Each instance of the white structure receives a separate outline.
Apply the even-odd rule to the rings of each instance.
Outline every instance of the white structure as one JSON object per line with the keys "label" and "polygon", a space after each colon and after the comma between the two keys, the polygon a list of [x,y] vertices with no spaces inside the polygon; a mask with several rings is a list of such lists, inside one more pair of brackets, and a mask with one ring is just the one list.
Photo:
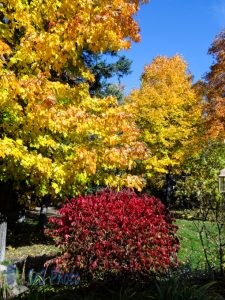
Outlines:
{"label": "white structure", "polygon": [[219,178],[219,192],[221,193],[225,193],[225,169],[223,169],[220,171]]}

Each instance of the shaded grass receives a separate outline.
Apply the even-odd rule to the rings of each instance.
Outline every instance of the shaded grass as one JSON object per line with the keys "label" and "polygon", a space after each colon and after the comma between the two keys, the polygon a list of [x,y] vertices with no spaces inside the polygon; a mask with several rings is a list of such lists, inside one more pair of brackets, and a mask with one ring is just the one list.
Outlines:
{"label": "shaded grass", "polygon": [[22,223],[10,224],[7,231],[7,243],[5,259],[10,261],[17,260],[21,260],[29,256],[38,256],[46,254],[47,255],[54,255],[58,253],[58,248],[54,245],[54,241],[50,238],[45,235],[40,229],[38,225],[38,220],[39,216],[38,212],[34,210],[33,211],[29,210],[31,211],[26,212],[26,221]]}
{"label": "shaded grass", "polygon": [[26,221],[21,223],[18,222],[14,223],[8,223],[7,238],[7,245],[9,245],[14,248],[19,247],[28,246],[36,244],[43,244],[53,243],[53,241],[45,236],[38,226],[38,222],[39,216],[35,211],[30,211],[26,212]]}

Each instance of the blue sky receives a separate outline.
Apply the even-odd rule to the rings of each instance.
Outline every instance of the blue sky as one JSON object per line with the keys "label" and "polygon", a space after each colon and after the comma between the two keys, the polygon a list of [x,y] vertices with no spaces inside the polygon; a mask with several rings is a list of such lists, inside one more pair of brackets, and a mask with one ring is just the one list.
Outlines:
{"label": "blue sky", "polygon": [[194,74],[194,82],[202,77],[212,63],[212,58],[207,53],[209,47],[215,37],[221,30],[225,28],[225,0],[151,0],[149,3],[142,6],[137,16],[138,21],[141,29],[141,35],[142,39],[140,43],[133,43],[130,50],[120,52],[133,61],[132,66],[132,74],[122,79],[122,83],[126,86],[125,92],[128,93],[134,88],[140,87],[140,77],[143,71],[145,65],[150,63],[155,56],[160,55],[172,56],[176,54],[181,54],[189,66],[190,71]]}

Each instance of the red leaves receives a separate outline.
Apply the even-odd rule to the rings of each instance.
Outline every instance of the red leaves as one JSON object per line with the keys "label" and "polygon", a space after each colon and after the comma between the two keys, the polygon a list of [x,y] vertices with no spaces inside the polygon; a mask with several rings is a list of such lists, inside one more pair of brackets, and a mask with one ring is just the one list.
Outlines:
{"label": "red leaves", "polygon": [[93,272],[107,270],[119,271],[126,270],[141,272],[156,271],[162,271],[175,266],[177,261],[176,254],[179,247],[179,242],[175,235],[177,227],[171,223],[173,220],[164,206],[159,200],[153,197],[139,196],[128,190],[117,192],[105,190],[95,195],[88,195],[77,199],[73,199],[60,210],[60,218],[51,218],[50,222],[55,223],[56,228],[50,234],[58,240],[58,245],[66,255],[57,260],[58,266],[62,268],[66,266],[67,269],[77,267],[87,269]]}

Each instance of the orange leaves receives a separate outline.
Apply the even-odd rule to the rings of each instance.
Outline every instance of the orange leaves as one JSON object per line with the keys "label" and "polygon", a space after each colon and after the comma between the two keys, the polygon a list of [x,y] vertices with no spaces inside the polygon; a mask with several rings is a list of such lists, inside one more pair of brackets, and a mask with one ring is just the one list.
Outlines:
{"label": "orange leaves", "polygon": [[11,51],[10,47],[4,42],[1,40],[0,41],[0,55],[5,54],[9,54]]}
{"label": "orange leaves", "polygon": [[213,43],[208,53],[213,55],[215,60],[212,66],[210,72],[206,76],[206,87],[205,85],[207,97],[208,102],[206,106],[207,116],[206,120],[207,134],[207,138],[217,138],[224,140],[225,128],[225,111],[224,107],[225,101],[225,30],[222,30],[216,38]]}
{"label": "orange leaves", "polygon": [[209,50],[209,54],[213,55],[214,59],[215,59],[214,63],[211,67],[211,70],[206,76],[210,90],[211,93],[215,93],[218,95],[223,95],[225,91],[224,73],[225,71],[225,30],[223,30],[217,36]]}

